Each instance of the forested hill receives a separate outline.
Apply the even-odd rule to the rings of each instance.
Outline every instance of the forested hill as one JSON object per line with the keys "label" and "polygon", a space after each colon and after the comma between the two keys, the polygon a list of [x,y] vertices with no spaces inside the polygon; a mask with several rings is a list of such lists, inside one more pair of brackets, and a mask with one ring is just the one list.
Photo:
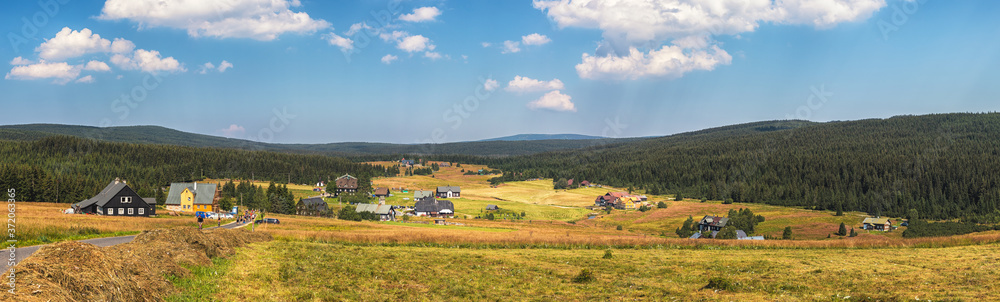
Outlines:
{"label": "forested hill", "polygon": [[519,134],[515,135],[481,140],[482,141],[524,141],[547,140],[582,140],[603,139],[604,137],[573,134]]}
{"label": "forested hill", "polygon": [[[115,178],[125,179],[143,197],[153,197],[157,195],[154,189],[166,186],[170,183],[209,178],[255,179],[280,183],[314,183],[322,180],[329,181],[347,173],[359,178],[360,190],[369,190],[371,177],[398,174],[398,166],[383,167],[351,162],[345,159],[319,155],[306,155],[232,149],[204,148],[146,144],[115,143],[64,136],[52,136],[33,141],[0,141],[0,188],[17,190],[18,200],[56,202],[77,202],[91,197]],[[386,168],[397,170],[387,172]]]}
{"label": "forested hill", "polygon": [[519,141],[508,140],[464,142],[437,144],[400,144],[353,142],[318,144],[276,144],[190,133],[157,126],[130,126],[101,128],[97,127],[53,124],[0,125],[0,140],[32,141],[51,136],[63,135],[114,142],[145,144],[158,144],[197,147],[231,148],[247,150],[261,150],[305,154],[317,154],[337,156],[368,156],[414,154],[427,155],[461,155],[494,157],[531,154],[551,151],[577,149],[593,146],[641,140],[639,138],[565,139],[554,138]]}
{"label": "forested hill", "polygon": [[946,114],[814,124],[790,122],[784,127],[773,123],[749,124],[653,139],[618,145],[489,160],[489,165],[507,172],[500,181],[536,176],[593,181],[615,186],[644,188],[661,193],[679,193],[686,197],[813,207],[820,209],[837,209],[866,211],[874,215],[904,216],[909,209],[916,209],[924,218],[945,218],[979,216],[1000,217],[1000,143],[1000,113],[983,114]]}

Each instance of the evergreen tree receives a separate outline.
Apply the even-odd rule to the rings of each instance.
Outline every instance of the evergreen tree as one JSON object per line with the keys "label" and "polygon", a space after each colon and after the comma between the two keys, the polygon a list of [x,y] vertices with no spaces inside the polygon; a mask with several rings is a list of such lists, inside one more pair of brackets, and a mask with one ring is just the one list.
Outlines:
{"label": "evergreen tree", "polygon": [[793,239],[792,238],[792,230],[790,226],[786,226],[783,231],[782,235],[782,239],[787,240]]}
{"label": "evergreen tree", "polygon": [[842,222],[840,225],[840,226],[837,233],[836,234],[840,236],[845,236],[849,233],[847,233],[846,225]]}

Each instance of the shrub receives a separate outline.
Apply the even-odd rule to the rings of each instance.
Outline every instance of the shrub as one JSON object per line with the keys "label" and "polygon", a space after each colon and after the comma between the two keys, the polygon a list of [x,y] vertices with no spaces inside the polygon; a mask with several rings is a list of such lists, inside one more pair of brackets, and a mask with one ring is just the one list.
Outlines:
{"label": "shrub", "polygon": [[587,283],[591,282],[595,280],[595,277],[593,273],[588,269],[585,268],[581,270],[579,274],[572,279],[572,282],[577,283]]}
{"label": "shrub", "polygon": [[603,259],[612,259],[613,257],[612,251],[609,249],[610,250],[606,250],[603,256]]}
{"label": "shrub", "polygon": [[641,205],[638,210],[641,212],[646,212],[650,210],[651,209],[650,207],[646,205]]}
{"label": "shrub", "polygon": [[702,288],[704,289],[708,289],[729,291],[731,292],[740,290],[740,284],[733,282],[728,279],[720,277],[711,277],[707,285]]}
{"label": "shrub", "polygon": [[665,202],[661,201],[657,204],[657,208],[661,209],[665,209],[667,208],[667,204]]}
{"label": "shrub", "polygon": [[623,226],[619,225],[615,228],[620,231],[623,230]]}

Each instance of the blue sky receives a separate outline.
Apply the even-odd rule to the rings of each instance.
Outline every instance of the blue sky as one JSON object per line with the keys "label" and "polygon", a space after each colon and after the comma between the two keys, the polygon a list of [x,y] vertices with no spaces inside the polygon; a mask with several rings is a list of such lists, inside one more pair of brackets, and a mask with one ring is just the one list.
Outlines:
{"label": "blue sky", "polygon": [[822,121],[881,118],[904,114],[997,111],[1000,74],[1000,4],[995,1],[815,0],[808,5],[721,0],[705,1],[665,0],[657,2],[595,0],[586,5],[576,1],[295,1],[273,0],[179,1],[130,0],[86,1],[6,1],[0,10],[0,25],[6,38],[0,45],[5,77],[0,83],[3,124],[50,123],[102,126],[157,125],[185,131],[279,143],[317,143],[355,141],[408,143],[466,141],[524,133],[573,133],[619,137],[663,135],[745,122],[794,118]]}

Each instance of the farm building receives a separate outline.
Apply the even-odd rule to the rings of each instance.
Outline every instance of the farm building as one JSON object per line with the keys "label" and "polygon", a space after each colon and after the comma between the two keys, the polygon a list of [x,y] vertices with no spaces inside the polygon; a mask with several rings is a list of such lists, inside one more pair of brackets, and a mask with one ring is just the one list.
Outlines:
{"label": "farm building", "polygon": [[206,183],[200,184],[196,182],[194,183],[172,183],[169,190],[165,205],[167,210],[182,212],[195,212],[199,211],[210,212],[218,208],[218,203],[221,198],[221,192],[216,184]]}
{"label": "farm building", "polygon": [[496,205],[495,205],[490,204],[486,206],[486,210],[489,211],[493,211],[501,209]]}
{"label": "farm building", "polygon": [[641,206],[641,202],[638,196],[624,196],[623,197],[619,197],[615,203],[615,208],[625,210],[637,210]]}
{"label": "farm building", "polygon": [[708,231],[718,231],[725,227],[729,220],[729,218],[706,215],[703,219],[698,222],[699,230],[703,232]]}
{"label": "farm building", "polygon": [[458,186],[437,186],[436,196],[439,198],[461,198],[460,194],[462,189]]}
{"label": "farm building", "polygon": [[414,215],[419,216],[442,217],[453,217],[454,213],[454,206],[452,202],[447,200],[442,200],[431,197],[429,197],[416,202],[414,209]]}
{"label": "farm building", "polygon": [[335,179],[336,187],[336,195],[343,193],[353,193],[357,192],[358,186],[358,179],[348,174],[346,174]]}
{"label": "farm building", "polygon": [[868,230],[881,231],[889,231],[892,227],[892,223],[890,219],[887,218],[870,217],[863,219],[862,225],[862,229]]}
{"label": "farm building", "polygon": [[432,197],[434,197],[434,193],[433,191],[429,191],[417,190],[418,191],[414,191],[414,199],[415,201],[419,201],[425,198]]}
{"label": "farm building", "polygon": [[322,197],[314,197],[310,198],[305,198],[300,200],[296,207],[296,215],[321,215],[328,211],[328,206]]}
{"label": "farm building", "polygon": [[400,165],[403,167],[412,167],[415,163],[415,161],[413,160],[407,160],[404,158],[400,160]]}
{"label": "farm building", "polygon": [[396,212],[393,208],[393,206],[382,204],[358,204],[356,208],[356,213],[368,212],[378,214],[381,221],[395,221]]}
{"label": "farm building", "polygon": [[389,188],[381,187],[374,189],[373,197],[376,197],[382,199],[389,196],[390,192]]}
{"label": "farm building", "polygon": [[592,184],[588,181],[585,180],[580,182],[580,185],[584,187],[588,187]]}
{"label": "farm building", "polygon": [[145,198],[141,197],[132,189],[127,185],[126,181],[117,178],[110,183],[95,196],[89,199],[71,205],[75,213],[84,214],[98,214],[110,216],[146,216],[155,215],[156,203],[155,198]]}
{"label": "farm building", "polygon": [[595,201],[595,206],[604,207],[610,205],[615,207],[619,198],[630,195],[625,192],[609,192],[604,195],[598,197]]}
{"label": "farm building", "polygon": [[439,167],[450,167],[451,165],[452,164],[445,162],[441,162],[443,163],[439,163]]}

